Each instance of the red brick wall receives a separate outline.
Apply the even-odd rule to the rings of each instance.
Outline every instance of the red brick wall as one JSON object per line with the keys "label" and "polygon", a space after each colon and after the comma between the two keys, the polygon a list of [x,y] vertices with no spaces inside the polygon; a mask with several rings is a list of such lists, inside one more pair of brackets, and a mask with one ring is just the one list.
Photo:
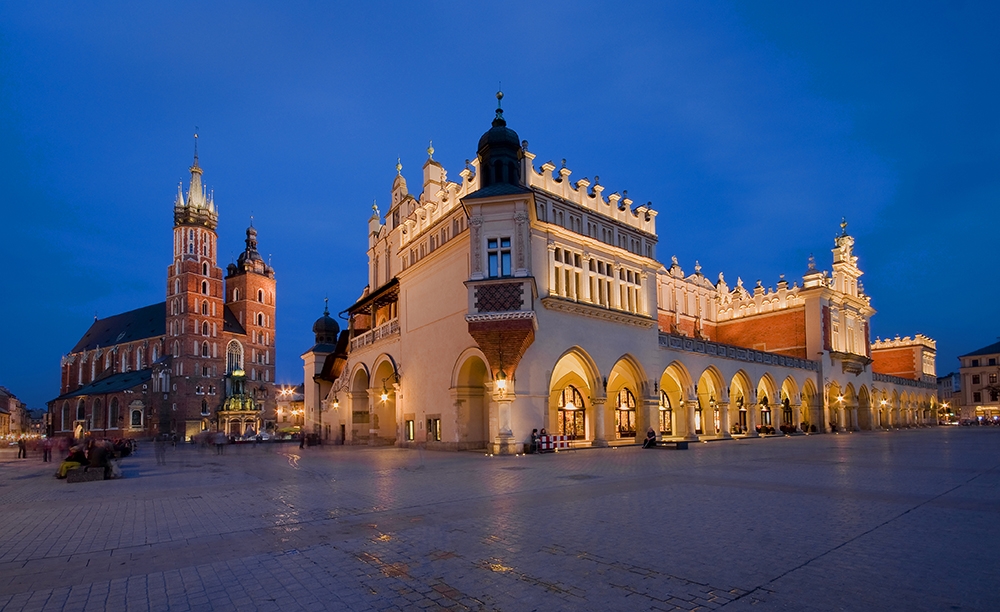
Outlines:
{"label": "red brick wall", "polygon": [[898,347],[900,348],[872,349],[872,371],[883,374],[897,376],[917,380],[921,380],[921,373],[918,367],[919,348],[915,347]]}
{"label": "red brick wall", "polygon": [[718,342],[802,358],[809,358],[806,354],[806,332],[804,307],[773,313],[767,313],[717,323],[716,337]]}

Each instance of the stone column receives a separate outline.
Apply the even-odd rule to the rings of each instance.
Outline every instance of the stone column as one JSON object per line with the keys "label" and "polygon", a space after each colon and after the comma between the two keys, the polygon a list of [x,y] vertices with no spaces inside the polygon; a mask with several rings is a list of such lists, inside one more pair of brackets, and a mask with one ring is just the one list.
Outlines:
{"label": "stone column", "polygon": [[684,439],[697,441],[699,439],[696,433],[695,413],[697,406],[697,400],[687,400],[685,404],[687,420],[687,433]]}
{"label": "stone column", "polygon": [[582,265],[583,269],[582,276],[582,295],[580,299],[588,303],[593,303],[594,301],[591,291],[590,255],[588,252],[584,252],[582,258]]}
{"label": "stone column", "polygon": [[508,392],[502,397],[496,396],[498,427],[498,435],[494,441],[493,452],[499,455],[506,455],[517,454],[520,449],[514,438],[511,428],[511,405],[515,397],[512,392]]}
{"label": "stone column", "polygon": [[793,417],[793,424],[796,432],[801,432],[801,405],[797,404],[792,405]]}
{"label": "stone column", "polygon": [[855,431],[859,430],[858,412],[859,408],[856,404],[850,407],[850,427],[851,431]]}
{"label": "stone column", "polygon": [[758,437],[759,435],[756,429],[757,421],[757,413],[759,409],[758,405],[752,404],[747,407],[747,437]]}
{"label": "stone column", "polygon": [[720,411],[721,434],[721,438],[726,439],[731,438],[730,411],[730,404],[727,402],[718,402],[717,405]]}
{"label": "stone column", "polygon": [[594,398],[591,400],[594,423],[593,424],[593,433],[592,446],[597,447],[607,447],[608,443],[606,439],[605,424],[605,416],[604,411],[606,398]]}

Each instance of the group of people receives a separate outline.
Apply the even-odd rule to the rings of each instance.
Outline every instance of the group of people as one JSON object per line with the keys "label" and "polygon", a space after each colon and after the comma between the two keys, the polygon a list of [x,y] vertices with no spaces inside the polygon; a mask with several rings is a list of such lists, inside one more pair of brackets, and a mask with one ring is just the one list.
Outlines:
{"label": "group of people", "polygon": [[[121,474],[114,460],[116,456],[116,444],[110,440],[99,440],[91,439],[82,444],[78,444],[70,447],[69,453],[62,462],[55,476],[61,479],[66,478],[69,472],[75,469],[102,470],[105,480]],[[130,453],[135,447],[121,443],[120,449],[129,448]]]}

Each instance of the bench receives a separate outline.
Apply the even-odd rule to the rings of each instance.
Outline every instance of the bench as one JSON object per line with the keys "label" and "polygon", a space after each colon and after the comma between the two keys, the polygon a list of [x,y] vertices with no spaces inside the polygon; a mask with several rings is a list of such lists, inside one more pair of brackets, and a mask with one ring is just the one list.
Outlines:
{"label": "bench", "polygon": [[66,483],[87,482],[100,480],[104,480],[104,468],[99,468],[87,469],[84,467],[79,467],[68,471],[66,477]]}
{"label": "bench", "polygon": [[570,443],[569,436],[563,435],[545,435],[543,436],[539,436],[538,443],[538,453],[556,452],[559,449],[570,449]]}
{"label": "bench", "polygon": [[675,450],[688,450],[689,441],[683,440],[658,440],[656,443],[655,448],[671,448]]}

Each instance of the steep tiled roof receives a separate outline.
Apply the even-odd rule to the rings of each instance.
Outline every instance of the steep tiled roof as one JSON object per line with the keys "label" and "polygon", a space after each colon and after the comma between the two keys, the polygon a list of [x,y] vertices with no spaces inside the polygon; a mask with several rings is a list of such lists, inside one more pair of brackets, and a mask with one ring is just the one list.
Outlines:
{"label": "steep tiled roof", "polygon": [[62,395],[51,401],[56,401],[84,395],[98,395],[117,392],[131,389],[144,382],[152,379],[152,369],[141,370],[115,374],[91,383],[71,392]]}
{"label": "steep tiled roof", "polygon": [[166,302],[160,303],[144,307],[95,321],[76,345],[70,352],[74,353],[143,339],[156,337],[165,335],[166,315]]}
{"label": "steep tiled roof", "polygon": [[223,331],[246,335],[246,331],[228,305],[224,306],[224,320]]}
{"label": "steep tiled roof", "polygon": [[464,200],[484,198],[507,195],[511,195],[529,193],[530,190],[518,185],[513,185],[505,183],[497,183],[486,187],[482,188],[467,195],[463,198]]}

